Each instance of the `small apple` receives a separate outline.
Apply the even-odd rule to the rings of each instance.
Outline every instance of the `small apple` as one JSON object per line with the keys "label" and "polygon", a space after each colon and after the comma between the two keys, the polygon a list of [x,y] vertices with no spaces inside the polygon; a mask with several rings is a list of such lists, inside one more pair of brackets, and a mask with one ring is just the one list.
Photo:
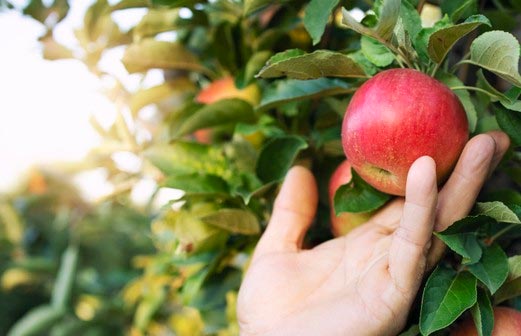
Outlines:
{"label": "small apple", "polygon": [[[517,336],[521,335],[521,312],[511,308],[501,307],[494,307],[494,326],[492,336]],[[451,336],[479,336],[472,318],[466,318],[451,334]]]}
{"label": "small apple", "polygon": [[405,192],[406,179],[409,168],[417,158],[427,155],[435,160],[438,183],[442,183],[452,170],[468,139],[468,121],[463,107],[455,94],[446,86],[429,76],[419,71],[410,69],[392,69],[381,72],[363,84],[352,97],[343,120],[342,131],[342,143],[345,154],[355,170],[364,180],[377,189],[386,193],[403,196]]}
{"label": "small apple", "polygon": [[351,213],[345,212],[341,213],[337,216],[334,209],[334,195],[339,187],[350,182],[352,177],[351,172],[351,166],[347,160],[345,160],[338,166],[330,178],[329,187],[330,214],[331,220],[332,232],[335,237],[342,236],[358,226],[366,222],[370,217],[372,213],[371,212],[363,213]]}
{"label": "small apple", "polygon": [[243,89],[238,89],[235,85],[233,77],[227,76],[213,82],[201,90],[195,99],[198,103],[205,104],[210,104],[223,99],[229,99],[236,98],[241,99],[255,106],[260,102],[260,91],[257,84],[251,84]]}
{"label": "small apple", "polygon": [[[201,90],[195,99],[197,103],[206,104],[211,104],[223,99],[230,99],[234,98],[241,99],[255,106],[260,102],[260,91],[257,84],[251,84],[243,89],[238,89],[235,85],[233,77],[227,76],[213,82]],[[200,143],[209,144],[213,142],[214,134],[211,129],[206,128],[198,130],[193,133],[193,137]]]}

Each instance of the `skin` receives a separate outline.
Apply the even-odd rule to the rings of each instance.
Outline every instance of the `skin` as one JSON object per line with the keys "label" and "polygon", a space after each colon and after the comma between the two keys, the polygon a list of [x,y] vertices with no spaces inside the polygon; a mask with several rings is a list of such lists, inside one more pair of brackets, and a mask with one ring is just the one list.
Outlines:
{"label": "skin", "polygon": [[468,142],[453,173],[438,194],[434,161],[428,157],[420,157],[410,168],[405,199],[400,197],[392,201],[368,221],[345,236],[339,237],[307,250],[302,249],[303,238],[316,213],[317,201],[317,188],[313,175],[304,167],[294,167],[288,173],[275,203],[271,219],[257,246],[239,292],[237,311],[242,336],[265,335],[332,335],[396,335],[404,326],[412,302],[416,295],[425,271],[434,265],[443,255],[445,246],[431,235],[433,230],[441,231],[468,214],[485,180],[500,160],[509,145],[508,137],[499,131],[476,136]]}
{"label": "skin", "polygon": [[435,161],[438,185],[447,178],[468,139],[468,124],[465,112],[457,97],[449,88],[423,73],[410,69],[392,69],[380,73],[363,84],[355,93],[347,109],[342,128],[342,142],[345,153],[353,167],[362,178],[374,187],[384,192],[395,195],[404,196],[408,169],[415,160],[424,155],[432,157]]}
{"label": "skin", "polygon": [[334,203],[334,195],[339,187],[350,182],[352,177],[351,174],[351,166],[347,160],[346,160],[340,164],[331,176],[329,184],[329,193],[331,225],[332,231],[335,237],[341,236],[346,234],[355,228],[369,220],[371,213],[351,213],[345,212],[341,213],[337,216],[335,213],[333,205]]}
{"label": "skin", "polygon": [[[521,335],[521,312],[514,309],[502,307],[494,307],[494,326],[492,336],[516,336]],[[477,330],[471,317],[469,317],[451,333],[451,336],[478,336]]]}

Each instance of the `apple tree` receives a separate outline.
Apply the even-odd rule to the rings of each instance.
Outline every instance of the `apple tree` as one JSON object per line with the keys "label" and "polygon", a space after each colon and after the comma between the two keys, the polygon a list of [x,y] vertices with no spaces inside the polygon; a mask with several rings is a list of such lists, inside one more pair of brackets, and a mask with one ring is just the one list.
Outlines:
{"label": "apple tree", "polygon": [[[368,79],[389,68],[409,68],[419,70],[445,84],[456,94],[465,109],[470,136],[499,128],[508,134],[513,145],[501,164],[486,184],[471,214],[436,235],[450,250],[426,278],[402,335],[446,335],[471,315],[481,335],[491,335],[494,323],[493,307],[499,304],[521,309],[520,241],[521,229],[521,77],[518,70],[521,3],[515,0],[480,1],[474,0],[378,0],[374,1],[290,0],[275,2],[260,0],[148,0],[94,1],[85,14],[82,26],[75,31],[77,46],[64,46],[54,39],[53,31],[68,12],[68,2],[32,0],[22,11],[47,27],[47,32],[40,38],[44,58],[55,60],[74,58],[83,63],[107,85],[107,93],[115,103],[118,114],[110,128],[104,128],[93,118],[92,125],[99,131],[104,143],[87,157],[88,167],[106,167],[117,191],[96,207],[101,207],[125,199],[140,179],[154,179],[158,189],[171,188],[184,191],[180,198],[145,210],[153,250],[145,255],[132,254],[138,275],[119,288],[121,325],[133,335],[238,335],[235,307],[238,289],[252,251],[269,219],[278,186],[291,166],[297,164],[310,168],[318,180],[320,195],[318,214],[304,242],[309,248],[332,237],[329,211],[360,213],[377,210],[394,197],[377,191],[354,172],[352,181],[339,189],[332,205],[328,196],[328,182],[335,168],[345,159],[340,136],[343,117],[353,93]],[[143,162],[138,172],[118,168],[113,159],[117,152],[130,152]],[[114,18],[137,8],[144,9],[142,18],[129,31],[123,31]],[[127,73],[122,77],[104,66],[104,58],[118,53]],[[161,84],[147,85],[147,75],[162,70]],[[46,326],[63,323],[64,314],[41,323]],[[136,89],[126,85],[127,78],[139,78],[142,84]],[[229,77],[233,86],[211,85]],[[21,320],[44,318],[32,311]]]}

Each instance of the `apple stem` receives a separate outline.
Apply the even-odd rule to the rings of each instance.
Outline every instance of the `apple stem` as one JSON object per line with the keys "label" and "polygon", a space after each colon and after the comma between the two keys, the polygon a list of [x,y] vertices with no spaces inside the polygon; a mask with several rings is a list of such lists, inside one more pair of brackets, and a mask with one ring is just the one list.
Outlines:
{"label": "apple stem", "polygon": [[517,224],[511,224],[498,232],[487,240],[487,245],[491,246],[493,242],[510,230],[515,227],[519,225]]}
{"label": "apple stem", "polygon": [[435,68],[434,66],[433,70],[431,74],[431,78],[432,77],[434,78],[437,72],[438,71],[441,64],[441,61],[440,63],[436,63]]}
{"label": "apple stem", "polygon": [[489,96],[493,98],[497,98],[497,96],[483,89],[477,87],[467,86],[457,86],[449,88],[454,91],[457,90],[468,90],[480,92]]}

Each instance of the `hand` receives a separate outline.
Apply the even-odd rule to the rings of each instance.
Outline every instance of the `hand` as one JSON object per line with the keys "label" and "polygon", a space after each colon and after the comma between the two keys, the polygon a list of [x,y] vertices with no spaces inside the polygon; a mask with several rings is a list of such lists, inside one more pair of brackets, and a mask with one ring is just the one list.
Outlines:
{"label": "hand", "polygon": [[310,250],[302,250],[303,238],[315,215],[317,204],[317,188],[312,174],[305,168],[295,167],[290,170],[276,200],[270,222],[256,249],[239,293],[238,304],[238,317],[242,335],[282,335],[286,336],[325,335],[395,335],[402,329],[426,269],[441,258],[445,247],[440,241],[432,239],[433,229],[440,231],[468,214],[485,180],[498,163],[509,145],[508,137],[499,131],[473,137],[467,144],[451,176],[440,192],[437,191],[434,161],[428,157],[419,158],[411,167],[408,175],[405,199],[398,198],[389,203],[366,223],[344,236],[326,242]]}

